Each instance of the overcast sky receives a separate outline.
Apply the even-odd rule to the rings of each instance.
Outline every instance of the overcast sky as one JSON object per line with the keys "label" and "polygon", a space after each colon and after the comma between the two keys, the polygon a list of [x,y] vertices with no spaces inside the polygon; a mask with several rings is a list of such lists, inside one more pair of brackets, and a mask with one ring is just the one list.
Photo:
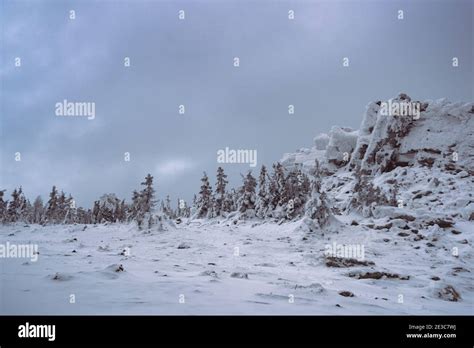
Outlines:
{"label": "overcast sky", "polygon": [[[13,188],[21,185],[31,200],[40,193],[45,199],[53,184],[74,196],[78,204],[88,207],[102,194],[111,192],[128,199],[148,172],[155,176],[159,199],[168,194],[189,200],[199,190],[201,173],[206,170],[215,184],[216,153],[220,148],[257,149],[258,166],[278,161],[284,153],[311,146],[313,137],[335,125],[358,128],[367,103],[372,100],[387,99],[402,91],[419,100],[446,97],[451,100],[473,101],[473,1],[256,1],[14,1],[2,0],[0,12],[1,32],[1,188],[6,189],[8,197]],[[55,103],[65,100],[77,102],[96,102],[96,114],[93,120],[82,117],[59,117],[55,115]],[[246,172],[250,166],[242,164],[224,164],[233,184],[240,183],[240,172]],[[288,115],[288,104],[295,104],[295,115]],[[233,67],[233,57],[240,57],[240,68]],[[452,57],[459,57],[459,67],[452,68]],[[295,10],[295,20],[288,20],[288,10]],[[179,9],[185,10],[185,20],[178,20]],[[398,10],[404,10],[404,20],[397,20]],[[124,57],[130,57],[131,67],[124,67]],[[342,67],[343,57],[349,57],[349,67]],[[185,115],[177,113],[180,104],[185,105]],[[124,152],[130,152],[131,162],[124,161]],[[21,67],[15,67],[15,57],[21,57]],[[21,161],[15,161],[15,152],[21,152]],[[70,10],[74,10],[77,18],[70,20]]]}

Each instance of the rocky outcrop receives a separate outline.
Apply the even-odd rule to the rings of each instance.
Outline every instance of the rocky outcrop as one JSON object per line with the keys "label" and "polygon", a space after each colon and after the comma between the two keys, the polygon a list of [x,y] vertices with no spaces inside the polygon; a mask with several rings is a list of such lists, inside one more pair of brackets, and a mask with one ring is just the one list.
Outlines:
{"label": "rocky outcrop", "polygon": [[389,172],[398,167],[415,166],[436,167],[447,171],[464,172],[474,176],[474,103],[450,102],[445,99],[421,101],[413,101],[407,94],[401,93],[397,97],[386,101],[372,102],[368,104],[359,130],[355,131],[349,128],[333,127],[328,134],[321,134],[314,138],[314,146],[310,149],[304,148],[294,153],[285,154],[281,162],[286,168],[301,164],[306,170],[311,171],[315,158],[320,162],[321,168],[329,175],[342,168],[352,171],[359,171],[367,176]]}

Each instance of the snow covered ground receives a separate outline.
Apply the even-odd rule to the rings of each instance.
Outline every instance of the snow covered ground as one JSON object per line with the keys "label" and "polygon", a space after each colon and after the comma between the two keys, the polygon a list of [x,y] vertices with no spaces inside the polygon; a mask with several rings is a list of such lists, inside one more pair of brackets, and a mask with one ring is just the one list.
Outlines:
{"label": "snow covered ground", "polygon": [[[1,226],[1,242],[39,244],[38,262],[17,258],[1,259],[0,313],[5,314],[447,314],[473,314],[474,290],[472,263],[472,221],[456,225],[456,235],[451,232],[440,233],[437,225],[424,232],[432,238],[439,237],[431,248],[423,241],[414,241],[389,230],[369,228],[365,224],[351,225],[353,216],[338,216],[341,222],[325,235],[306,232],[299,221],[283,224],[250,222],[208,222],[198,221],[148,233],[138,230],[132,225],[21,226]],[[375,264],[346,267],[330,267],[326,265],[325,246],[334,242],[340,244],[364,244],[366,260]],[[397,274],[401,278],[359,279],[350,273],[383,272]],[[440,298],[439,291],[448,285],[453,286],[462,298],[456,302]],[[452,246],[459,247],[459,256],[452,256]],[[343,290],[352,293],[352,297],[339,295]],[[70,303],[71,294],[75,295],[75,303]]]}

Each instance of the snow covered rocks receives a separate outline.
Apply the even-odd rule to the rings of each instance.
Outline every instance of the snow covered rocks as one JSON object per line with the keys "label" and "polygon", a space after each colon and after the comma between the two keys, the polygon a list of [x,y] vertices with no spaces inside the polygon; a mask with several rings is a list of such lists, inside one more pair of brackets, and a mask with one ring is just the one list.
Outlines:
{"label": "snow covered rocks", "polygon": [[[339,127],[333,127],[329,134],[321,134],[314,139],[314,147],[310,149],[303,149],[295,153],[289,153],[284,155],[282,162],[287,168],[301,163],[304,168],[310,170],[317,158],[323,170],[332,172],[339,166],[349,163],[349,169],[360,169],[366,174],[372,174],[388,172],[398,166],[406,166],[420,164],[447,166],[454,165],[458,168],[470,169],[472,175],[474,168],[474,157],[471,150],[474,145],[474,103],[450,102],[445,99],[421,101],[413,101],[407,94],[401,93],[397,97],[386,101],[370,102],[367,106],[360,129],[354,131],[349,128]],[[403,105],[415,105],[412,109],[417,112],[403,112]],[[395,104],[400,107],[394,109]]]}
{"label": "snow covered rocks", "polygon": [[439,290],[438,294],[439,298],[443,299],[443,300],[456,302],[460,300],[461,298],[460,294],[455,290],[453,286],[449,285]]}

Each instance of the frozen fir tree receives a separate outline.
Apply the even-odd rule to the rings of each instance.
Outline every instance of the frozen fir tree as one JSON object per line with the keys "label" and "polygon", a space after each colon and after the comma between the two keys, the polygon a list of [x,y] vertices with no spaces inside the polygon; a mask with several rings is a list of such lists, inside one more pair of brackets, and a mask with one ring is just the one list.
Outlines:
{"label": "frozen fir tree", "polygon": [[141,192],[140,197],[141,195],[141,201],[140,210],[144,213],[150,213],[152,210],[155,204],[154,198],[155,194],[155,191],[153,187],[153,178],[154,177],[149,174],[145,177],[145,181],[140,184],[144,186],[144,188]]}
{"label": "frozen fir tree", "polygon": [[137,210],[135,219],[140,229],[142,228],[144,223],[147,223],[149,229],[153,224],[153,219],[152,212],[156,202],[154,199],[155,195],[155,191],[153,187],[153,177],[149,174],[145,177],[145,181],[140,184],[145,187],[138,193],[137,199]]}
{"label": "frozen fir tree", "polygon": [[7,212],[7,221],[12,222],[22,221],[27,222],[28,211],[30,207],[29,203],[23,193],[21,185],[18,190],[16,188],[12,193],[12,198],[8,205]]}
{"label": "frozen fir tree", "polygon": [[130,221],[135,220],[138,214],[139,209],[140,205],[140,193],[139,195],[138,191],[134,190],[132,194],[132,202],[129,209],[127,217],[128,221]]}
{"label": "frozen fir tree", "polygon": [[302,172],[300,166],[294,168],[289,172],[285,181],[285,187],[283,191],[281,204],[284,208],[286,213],[286,218],[290,220],[296,217],[303,215],[306,202],[310,193],[310,182],[307,176]]}
{"label": "frozen fir tree", "polygon": [[21,192],[15,188],[12,193],[11,195],[11,199],[8,206],[7,213],[7,221],[11,222],[15,222],[19,220],[20,214],[20,205],[21,207],[20,196]]}
{"label": "frozen fir tree", "polygon": [[197,201],[197,218],[204,218],[211,217],[212,213],[213,200],[212,191],[207,174],[204,171],[201,181],[201,186],[199,194],[199,197]]}
{"label": "frozen fir tree", "polygon": [[7,210],[7,221],[12,222],[16,222],[19,218],[20,203],[19,194],[16,188],[12,191],[11,198]]}
{"label": "frozen fir tree", "polygon": [[41,224],[44,220],[45,208],[41,196],[37,196],[33,204],[33,208],[32,223],[36,223]]}
{"label": "frozen fir tree", "polygon": [[255,216],[256,192],[256,188],[257,184],[256,179],[252,175],[250,170],[246,176],[242,176],[243,178],[243,185],[239,191],[239,198],[238,205],[240,214],[241,213],[247,217],[251,217]]}
{"label": "frozen fir tree", "polygon": [[58,190],[57,192],[56,186],[53,186],[49,195],[48,206],[46,209],[46,218],[47,222],[51,223],[55,223],[57,221],[58,205]]}
{"label": "frozen fir tree", "polygon": [[318,161],[316,159],[314,169],[312,170],[312,174],[313,178],[311,184],[311,195],[308,201],[305,206],[306,214],[318,227],[322,228],[328,224],[331,216],[330,208],[328,206],[325,192],[322,192],[321,187],[321,173]]}
{"label": "frozen fir tree", "polygon": [[0,190],[0,221],[5,222],[6,220],[7,211],[8,201],[5,201],[4,198],[4,194],[6,190]]}
{"label": "frozen fir tree", "polygon": [[57,218],[56,222],[59,223],[65,223],[71,206],[71,201],[67,198],[65,193],[62,190],[58,197],[57,202]]}
{"label": "frozen fir tree", "polygon": [[236,211],[236,203],[235,205],[236,199],[236,195],[237,195],[234,188],[233,188],[225,194],[225,198],[223,204],[223,211],[227,213],[233,212]]}
{"label": "frozen fir tree", "polygon": [[127,207],[124,199],[121,201],[117,200],[116,202],[114,214],[114,221],[122,223],[126,221],[127,211]]}
{"label": "frozen fir tree", "polygon": [[65,206],[65,216],[63,222],[63,223],[70,224],[75,222],[76,218],[76,212],[77,210],[75,206],[75,202],[71,194],[70,193],[66,199]]}
{"label": "frozen fir tree", "polygon": [[279,162],[273,165],[273,172],[269,182],[270,209],[271,216],[277,217],[280,215],[281,207],[282,203],[286,201],[286,197],[283,196],[284,192],[285,184],[285,172],[283,166]]}
{"label": "frozen fir tree", "polygon": [[117,209],[120,210],[120,199],[117,198],[115,194],[111,193],[109,194],[105,194],[100,197],[99,204],[99,222],[116,222],[117,220],[116,215],[117,217]]}
{"label": "frozen fir tree", "polygon": [[66,198],[65,194],[62,190],[58,195],[57,201],[56,216],[56,223],[62,223],[64,219],[65,214]]}
{"label": "frozen fir tree", "polygon": [[270,195],[268,185],[268,173],[265,165],[262,165],[259,176],[258,183],[259,190],[258,192],[256,208],[256,215],[260,218],[265,218],[270,204]]}
{"label": "frozen fir tree", "polygon": [[228,207],[225,203],[226,197],[226,186],[229,182],[226,180],[227,176],[224,172],[224,168],[218,166],[216,179],[215,198],[214,211],[216,217],[223,215],[224,212],[229,212]]}
{"label": "frozen fir tree", "polygon": [[94,201],[94,203],[92,211],[92,222],[95,223],[100,223],[101,221],[100,203],[99,199],[98,201]]}

